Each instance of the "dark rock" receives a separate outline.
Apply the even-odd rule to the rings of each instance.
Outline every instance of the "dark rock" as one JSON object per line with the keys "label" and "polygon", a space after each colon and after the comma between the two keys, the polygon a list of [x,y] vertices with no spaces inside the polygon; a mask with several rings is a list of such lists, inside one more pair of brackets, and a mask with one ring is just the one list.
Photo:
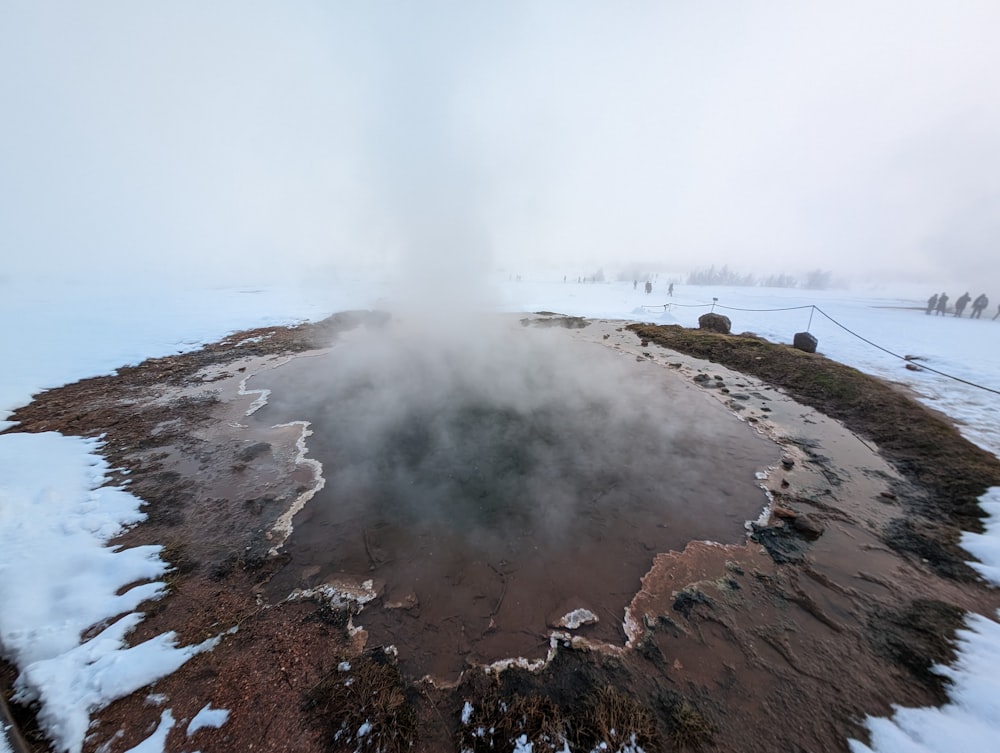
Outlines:
{"label": "dark rock", "polygon": [[731,330],[731,322],[729,318],[723,315],[714,313],[707,313],[698,318],[699,328],[724,334],[730,334]]}
{"label": "dark rock", "polygon": [[271,451],[271,444],[264,442],[259,442],[242,449],[237,455],[237,460],[248,463],[263,454]]}
{"label": "dark rock", "polygon": [[677,593],[672,608],[681,614],[686,618],[689,618],[692,610],[696,605],[702,604],[711,606],[712,602],[703,592],[694,590],[686,589]]}
{"label": "dark rock", "polygon": [[781,459],[781,464],[786,470],[790,469],[794,466],[795,462],[794,458],[789,455],[783,455]]}
{"label": "dark rock", "polygon": [[815,353],[819,341],[811,334],[807,332],[799,332],[794,335],[793,342],[793,346],[798,349],[808,353]]}
{"label": "dark rock", "polygon": [[752,539],[765,547],[772,560],[778,564],[798,563],[802,560],[804,550],[809,546],[787,526],[763,526],[753,525],[751,535]]}
{"label": "dark rock", "polygon": [[811,541],[819,538],[825,530],[825,526],[815,518],[808,514],[800,514],[791,520],[791,525],[794,530],[804,538]]}
{"label": "dark rock", "polygon": [[700,373],[693,377],[693,381],[700,383],[705,383],[709,381],[709,375],[702,373]]}

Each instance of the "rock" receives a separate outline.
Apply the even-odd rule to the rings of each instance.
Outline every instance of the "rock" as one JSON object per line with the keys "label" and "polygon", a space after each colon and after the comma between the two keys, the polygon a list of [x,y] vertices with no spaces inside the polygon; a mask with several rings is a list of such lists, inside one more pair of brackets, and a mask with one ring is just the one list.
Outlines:
{"label": "rock", "polygon": [[819,538],[825,530],[825,526],[809,514],[800,514],[791,520],[791,526],[799,535],[808,540],[814,540]]}
{"label": "rock", "polygon": [[411,590],[405,594],[400,598],[388,601],[384,604],[386,609],[395,609],[410,610],[419,606],[419,600],[415,592]]}
{"label": "rock", "polygon": [[808,353],[815,353],[819,341],[810,333],[806,332],[799,332],[794,335],[793,342],[793,347]]}
{"label": "rock", "polygon": [[781,461],[782,466],[787,470],[791,469],[795,464],[794,458],[787,454],[782,456]]}
{"label": "rock", "polygon": [[881,497],[891,500],[897,499],[897,495],[890,491],[883,491],[879,493]]}
{"label": "rock", "polygon": [[730,334],[731,330],[731,322],[729,318],[723,315],[714,313],[707,313],[698,318],[699,328],[724,334]]}
{"label": "rock", "polygon": [[798,513],[788,508],[780,506],[774,506],[772,509],[772,515],[776,518],[787,520],[791,520],[798,517]]}
{"label": "rock", "polygon": [[693,377],[693,381],[700,383],[704,383],[709,382],[709,375],[702,373],[700,373]]}

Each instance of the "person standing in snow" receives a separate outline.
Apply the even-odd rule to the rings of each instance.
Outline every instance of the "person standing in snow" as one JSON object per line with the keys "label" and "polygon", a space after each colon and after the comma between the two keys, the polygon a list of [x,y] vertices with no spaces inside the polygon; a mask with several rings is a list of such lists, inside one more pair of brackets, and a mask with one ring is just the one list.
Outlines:
{"label": "person standing in snow", "polygon": [[930,315],[932,311],[934,311],[937,305],[938,299],[938,294],[934,293],[928,300],[925,314]]}
{"label": "person standing in snow", "polygon": [[976,298],[972,305],[972,311],[969,318],[981,318],[981,314],[989,306],[989,298],[983,293]]}
{"label": "person standing in snow", "polygon": [[971,300],[971,297],[967,291],[955,302],[955,316],[960,318],[965,308]]}
{"label": "person standing in snow", "polygon": [[999,316],[1000,318],[1000,305],[998,305],[998,309],[997,313],[993,318],[994,322]]}
{"label": "person standing in snow", "polygon": [[674,285],[673,283],[670,283],[668,287],[668,296],[672,297],[673,293]]}
{"label": "person standing in snow", "polygon": [[936,307],[936,315],[943,315],[946,313],[947,309],[948,296],[944,291],[939,295]]}

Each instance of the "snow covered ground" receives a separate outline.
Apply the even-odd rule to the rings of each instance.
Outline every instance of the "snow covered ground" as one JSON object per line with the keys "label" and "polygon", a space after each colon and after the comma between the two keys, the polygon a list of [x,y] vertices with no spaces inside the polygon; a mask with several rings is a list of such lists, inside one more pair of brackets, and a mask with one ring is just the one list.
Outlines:
{"label": "snow covered ground", "polygon": [[[142,599],[157,594],[163,567],[155,550],[110,551],[104,545],[119,529],[141,519],[141,502],[124,491],[101,487],[107,470],[93,441],[54,435],[0,435],[0,650],[22,668],[21,697],[41,699],[43,719],[61,750],[76,751],[82,745],[90,711],[153,680],[206,645],[177,647],[169,634],[127,650],[123,638],[141,617],[132,612]],[[810,291],[676,286],[674,297],[666,297],[666,283],[656,281],[651,295],[627,282],[594,284],[563,282],[561,274],[550,279],[499,280],[495,306],[506,311],[550,310],[573,315],[696,325],[698,316],[712,308],[730,317],[735,332],[751,331],[783,343],[808,327],[827,356],[913,388],[924,401],[959,421],[967,437],[1000,455],[995,416],[1000,394],[926,371],[907,371],[903,361],[865,342],[846,328],[896,354],[921,357],[920,363],[990,389],[1000,391],[1000,321],[992,321],[993,308],[982,321],[925,315],[919,308],[933,291]],[[238,329],[319,318],[338,310],[376,307],[386,294],[382,284],[345,280],[331,286],[167,290],[0,282],[0,315],[5,323],[0,340],[7,368],[0,374],[0,428],[8,413],[38,390],[110,371],[119,366],[196,347]],[[1000,625],[974,617],[962,635],[959,662],[944,671],[954,682],[950,704],[942,709],[898,709],[891,720],[869,719],[876,751],[993,751],[1000,727]],[[967,535],[966,547],[983,561],[979,571],[1000,585],[1000,491],[994,490],[984,505],[994,516],[985,535]],[[82,644],[80,632],[97,623],[104,629]],[[142,581],[118,597],[119,586]]]}

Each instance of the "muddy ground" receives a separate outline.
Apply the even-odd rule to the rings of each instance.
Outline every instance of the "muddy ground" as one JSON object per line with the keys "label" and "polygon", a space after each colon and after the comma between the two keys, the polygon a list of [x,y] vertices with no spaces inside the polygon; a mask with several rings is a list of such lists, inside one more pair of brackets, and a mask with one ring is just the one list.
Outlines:
{"label": "muddy ground", "polygon": [[[259,397],[246,377],[280,368],[290,360],[325,355],[343,331],[368,326],[376,337],[384,316],[362,312],[338,315],[318,324],[242,332],[193,353],[162,358],[42,393],[14,415],[15,430],[105,437],[104,453],[130,491],[147,501],[148,520],[114,542],[121,545],[160,544],[173,568],[168,596],[145,607],[146,619],[131,638],[137,642],[170,629],[186,644],[228,632],[214,651],[197,656],[173,675],[98,712],[86,750],[124,751],[150,733],[159,720],[161,696],[179,723],[167,741],[170,751],[504,750],[502,742],[526,734],[540,751],[562,734],[577,751],[635,736],[647,751],[711,749],[721,751],[845,751],[848,736],[864,738],[863,717],[890,712],[890,704],[925,705],[944,701],[946,686],[929,668],[952,657],[952,638],[966,611],[993,615],[1000,596],[977,579],[957,545],[959,531],[980,526],[976,497],[1000,480],[1000,461],[962,439],[950,422],[913,401],[905,391],[826,359],[760,340],[668,327],[534,315],[523,325],[556,327],[591,347],[607,347],[640,369],[656,369],[683,388],[684,399],[709,402],[781,445],[765,483],[774,501],[750,535],[722,544],[695,541],[680,550],[650,552],[648,568],[627,600],[616,636],[588,629],[545,629],[523,658],[429,679],[401,658],[410,648],[392,640],[392,621],[420,620],[419,600],[380,591],[377,552],[372,556],[370,580],[343,578],[324,596],[317,573],[299,573],[300,599],[280,600],[268,588],[297,565],[282,548],[285,526],[316,491],[316,468],[302,460],[303,425],[257,426],[246,415]],[[207,703],[233,712],[225,726],[184,737],[185,722]],[[28,708],[12,707],[30,750],[48,750]],[[499,615],[506,586],[486,599]],[[16,670],[0,666],[6,696]],[[367,722],[371,731],[359,740],[355,732]]]}

